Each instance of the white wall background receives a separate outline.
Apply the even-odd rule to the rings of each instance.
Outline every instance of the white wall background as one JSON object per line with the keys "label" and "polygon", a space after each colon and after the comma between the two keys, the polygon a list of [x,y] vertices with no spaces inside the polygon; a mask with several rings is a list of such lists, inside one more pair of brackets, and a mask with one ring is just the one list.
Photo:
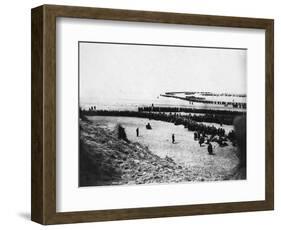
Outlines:
{"label": "white wall background", "polygon": [[186,13],[211,14],[253,17],[275,18],[275,118],[275,174],[275,211],[200,216],[168,218],[144,220],[137,220],[79,224],[50,226],[49,229],[60,229],[64,228],[71,229],[146,229],[150,228],[169,229],[182,228],[197,229],[226,229],[230,230],[239,228],[248,229],[260,228],[275,229],[280,221],[281,207],[280,193],[281,189],[280,175],[281,171],[281,158],[279,154],[281,149],[280,140],[281,125],[280,121],[281,109],[280,68],[279,64],[281,48],[279,44],[281,31],[281,18],[279,1],[269,0],[257,1],[233,0],[184,0],[149,0],[109,0],[105,1],[97,0],[80,0],[72,1],[60,0],[30,1],[10,0],[1,2],[0,13],[1,20],[0,51],[0,75],[1,79],[0,90],[1,109],[0,116],[0,157],[0,179],[1,183],[0,196],[0,229],[43,229],[44,227],[30,221],[30,120],[30,27],[30,9],[41,4],[60,4],[130,9],[164,11],[170,11]]}

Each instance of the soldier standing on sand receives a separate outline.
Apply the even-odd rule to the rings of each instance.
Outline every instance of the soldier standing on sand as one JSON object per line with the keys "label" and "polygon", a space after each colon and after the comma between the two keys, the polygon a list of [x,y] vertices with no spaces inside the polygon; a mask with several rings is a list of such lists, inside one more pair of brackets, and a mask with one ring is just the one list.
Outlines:
{"label": "soldier standing on sand", "polygon": [[172,134],[172,142],[174,145],[175,141],[175,136],[176,135]]}
{"label": "soldier standing on sand", "polygon": [[205,141],[204,136],[200,136],[199,141],[199,142],[200,148],[201,146],[204,142]]}
{"label": "soldier standing on sand", "polygon": [[209,143],[207,148],[209,155],[214,155],[213,152],[213,148],[211,143]]}
{"label": "soldier standing on sand", "polygon": [[139,128],[137,128],[136,131],[136,136],[139,137]]}
{"label": "soldier standing on sand", "polygon": [[197,132],[194,132],[194,140],[197,140],[198,137]]}

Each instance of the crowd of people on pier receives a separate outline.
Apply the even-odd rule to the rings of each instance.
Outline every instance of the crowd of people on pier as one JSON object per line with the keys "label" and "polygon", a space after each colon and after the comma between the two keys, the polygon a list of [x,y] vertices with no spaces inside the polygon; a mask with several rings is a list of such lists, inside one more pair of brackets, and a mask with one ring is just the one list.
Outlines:
{"label": "crowd of people on pier", "polygon": [[147,112],[170,113],[168,112],[177,113],[182,113],[180,112],[187,113],[194,113],[209,114],[231,115],[235,116],[243,114],[247,114],[245,110],[238,111],[234,110],[230,110],[212,109],[212,110],[204,108],[200,108],[180,107],[164,107],[152,105],[150,106],[148,106],[138,107],[138,111],[141,112]]}

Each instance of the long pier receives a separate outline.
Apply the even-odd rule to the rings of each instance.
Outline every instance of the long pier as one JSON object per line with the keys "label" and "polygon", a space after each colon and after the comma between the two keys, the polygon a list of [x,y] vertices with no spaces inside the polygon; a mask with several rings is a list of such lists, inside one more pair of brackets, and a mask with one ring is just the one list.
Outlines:
{"label": "long pier", "polygon": [[[244,102],[232,102],[220,101],[206,100],[204,97],[188,96],[183,97],[170,94],[161,94],[160,96],[164,97],[173,98],[186,101],[200,103],[206,104],[221,105],[225,107],[226,108],[228,108],[228,106],[232,106],[229,108],[234,108],[245,109],[247,108],[247,104]],[[241,95],[240,97],[242,97]]]}

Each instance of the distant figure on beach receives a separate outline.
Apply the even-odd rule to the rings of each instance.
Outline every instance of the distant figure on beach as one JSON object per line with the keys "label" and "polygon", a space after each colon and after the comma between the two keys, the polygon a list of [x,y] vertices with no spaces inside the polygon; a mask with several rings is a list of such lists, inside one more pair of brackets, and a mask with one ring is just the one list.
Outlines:
{"label": "distant figure on beach", "polygon": [[205,131],[204,130],[202,133],[202,135],[205,139],[206,135]]}
{"label": "distant figure on beach", "polygon": [[197,132],[194,132],[194,140],[197,140],[198,137]]}
{"label": "distant figure on beach", "polygon": [[217,141],[220,147],[224,147],[228,145],[225,141],[227,140],[220,135],[218,141]]}
{"label": "distant figure on beach", "polygon": [[200,147],[201,147],[201,146],[204,142],[205,140],[203,135],[202,136],[201,135],[199,139],[199,143]]}
{"label": "distant figure on beach", "polygon": [[176,135],[172,134],[172,142],[174,145],[175,141],[175,136]]}
{"label": "distant figure on beach", "polygon": [[211,143],[209,142],[207,149],[209,154],[210,155],[214,155],[213,152],[213,147]]}
{"label": "distant figure on beach", "polygon": [[136,131],[136,136],[139,137],[139,128],[137,128]]}
{"label": "distant figure on beach", "polygon": [[146,126],[146,129],[152,129],[152,128],[151,126],[149,122]]}

